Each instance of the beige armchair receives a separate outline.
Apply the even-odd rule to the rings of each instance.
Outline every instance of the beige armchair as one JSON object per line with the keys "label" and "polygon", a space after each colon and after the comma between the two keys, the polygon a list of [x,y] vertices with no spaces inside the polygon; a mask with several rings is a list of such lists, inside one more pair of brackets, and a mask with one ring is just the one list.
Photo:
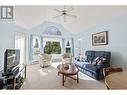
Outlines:
{"label": "beige armchair", "polygon": [[63,64],[68,63],[66,64],[70,63],[68,64],[72,63],[72,55],[70,53],[67,53],[63,54],[62,58],[62,62]]}
{"label": "beige armchair", "polygon": [[52,61],[52,56],[48,54],[39,54],[39,61],[40,67],[44,67],[43,68],[47,66],[50,66]]}

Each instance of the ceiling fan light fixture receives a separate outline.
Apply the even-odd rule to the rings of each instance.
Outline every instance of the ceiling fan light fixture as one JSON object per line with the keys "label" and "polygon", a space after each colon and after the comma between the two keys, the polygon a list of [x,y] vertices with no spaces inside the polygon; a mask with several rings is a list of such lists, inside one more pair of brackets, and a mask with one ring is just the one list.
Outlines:
{"label": "ceiling fan light fixture", "polygon": [[69,13],[70,12],[74,10],[75,9],[71,6],[70,8],[66,9],[65,5],[62,11],[58,9],[54,9],[54,11],[59,12],[61,14],[54,17],[52,18],[55,18],[63,16],[64,22],[66,22],[66,18],[69,17],[77,18],[77,16]]}

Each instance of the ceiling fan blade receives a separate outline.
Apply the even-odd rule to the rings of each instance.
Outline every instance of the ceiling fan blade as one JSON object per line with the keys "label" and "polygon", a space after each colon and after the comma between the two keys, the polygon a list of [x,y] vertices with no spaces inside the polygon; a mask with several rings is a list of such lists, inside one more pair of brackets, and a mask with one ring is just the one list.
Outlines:
{"label": "ceiling fan blade", "polygon": [[70,12],[75,9],[72,7],[71,7],[67,9],[67,12]]}
{"label": "ceiling fan blade", "polygon": [[52,18],[56,18],[62,16],[62,14],[60,15],[58,15]]}
{"label": "ceiling fan blade", "polygon": [[61,13],[63,11],[57,10],[59,9],[55,9],[53,10]]}
{"label": "ceiling fan blade", "polygon": [[72,17],[77,18],[77,16],[69,14],[65,14],[68,16]]}

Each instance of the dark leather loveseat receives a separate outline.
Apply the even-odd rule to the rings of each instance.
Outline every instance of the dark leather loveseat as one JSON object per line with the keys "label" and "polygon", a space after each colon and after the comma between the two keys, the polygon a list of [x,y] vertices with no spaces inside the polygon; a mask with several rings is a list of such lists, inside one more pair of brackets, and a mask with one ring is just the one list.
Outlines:
{"label": "dark leather loveseat", "polygon": [[[103,79],[104,75],[103,77],[103,68],[109,67],[110,65],[110,61],[111,53],[107,51],[95,51],[89,50],[91,51],[87,51],[85,52],[86,60],[84,61],[75,60],[74,62],[76,66],[79,70],[80,71],[83,73],[84,73],[93,78],[97,80]],[[94,60],[98,57],[101,58],[105,58],[106,60],[104,63],[100,64],[93,65]]]}

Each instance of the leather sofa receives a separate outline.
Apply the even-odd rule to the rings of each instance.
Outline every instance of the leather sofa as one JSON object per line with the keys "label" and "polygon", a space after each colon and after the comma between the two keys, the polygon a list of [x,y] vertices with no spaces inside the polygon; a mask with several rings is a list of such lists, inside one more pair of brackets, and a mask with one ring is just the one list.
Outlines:
{"label": "leather sofa", "polygon": [[[84,61],[80,61],[76,59],[75,59],[74,63],[78,69],[78,70],[87,75],[97,80],[100,80],[104,78],[103,73],[103,68],[110,67],[110,62],[111,52],[105,51],[96,51],[90,50],[85,52],[86,60]],[[107,60],[101,64],[99,64],[93,65],[94,60],[98,57],[100,58],[104,58]]]}

